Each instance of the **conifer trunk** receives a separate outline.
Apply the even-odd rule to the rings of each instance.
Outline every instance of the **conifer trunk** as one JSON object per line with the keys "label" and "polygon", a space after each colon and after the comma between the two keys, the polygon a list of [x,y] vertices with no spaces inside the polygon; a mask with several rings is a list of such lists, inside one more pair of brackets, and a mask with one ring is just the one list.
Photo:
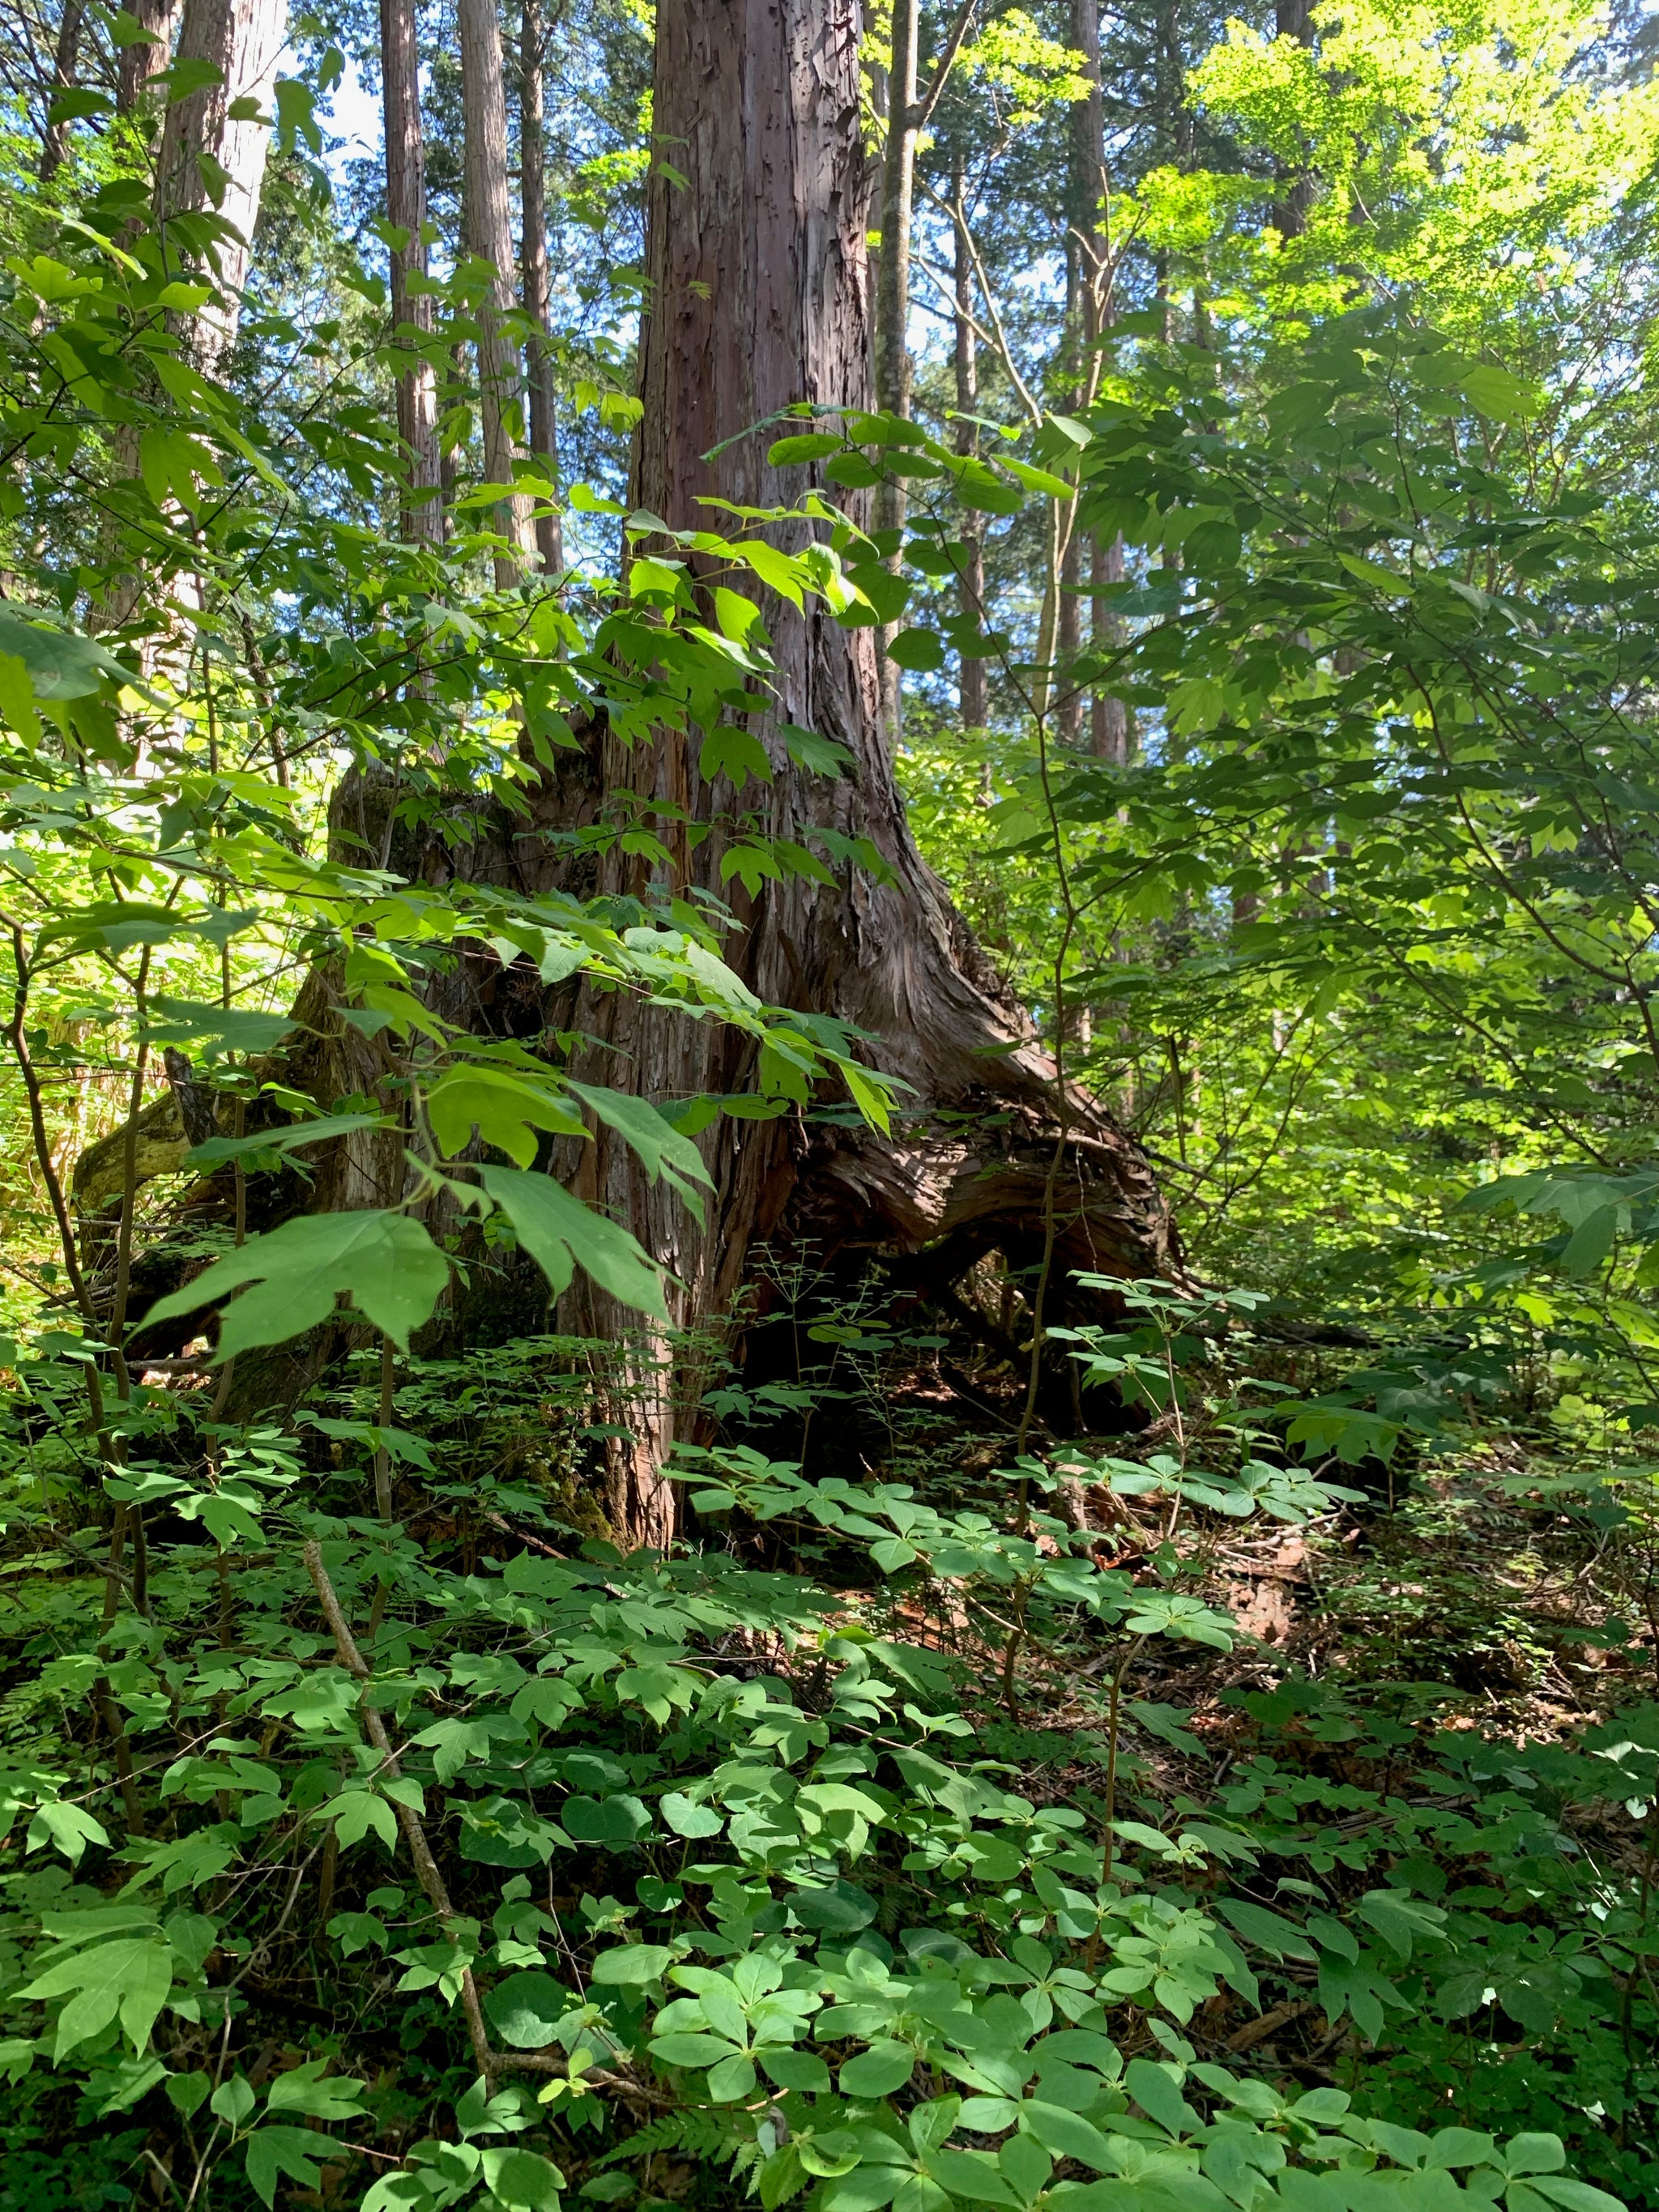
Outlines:
{"label": "conifer trunk", "polygon": [[[879,219],[881,246],[877,271],[874,356],[876,404],[896,415],[908,417],[911,402],[912,369],[908,339],[909,280],[916,142],[918,0],[892,0],[886,140],[881,175]],[[889,625],[880,634],[878,663],[882,714],[890,745],[898,744],[902,724],[902,672],[884,648],[898,625]],[[889,477],[876,491],[874,521],[878,532],[901,532],[904,525],[907,505],[902,479]]]}
{"label": "conifer trunk", "polygon": [[[490,274],[477,307],[480,412],[486,483],[506,487],[514,481],[514,463],[524,453],[520,362],[518,347],[503,321],[516,307],[513,282],[514,254],[508,201],[507,142],[501,37],[496,0],[458,0],[463,101],[465,240],[468,253],[489,265]],[[507,545],[495,556],[495,581],[505,590],[520,582],[535,552],[530,499],[514,491],[501,501],[496,526]]]}
{"label": "conifer trunk", "polygon": [[[584,1150],[577,1188],[628,1224],[674,1277],[670,1311],[682,1330],[724,1329],[760,1242],[774,1236],[835,1251],[933,1249],[946,1277],[994,1246],[1027,1255],[1040,1239],[1054,1135],[1054,1070],[1024,1014],[990,969],[912,842],[883,732],[872,633],[769,600],[762,611],[775,649],[769,834],[795,839],[813,822],[872,838],[893,874],[887,885],[860,873],[830,889],[797,877],[750,898],[726,886],[737,923],[726,956],[763,1000],[838,1016],[878,1037],[877,1062],[912,1087],[902,1133],[889,1140],[795,1121],[720,1121],[702,1139],[716,1188],[701,1226],[604,1131]],[[675,522],[696,520],[708,495],[756,506],[797,501],[807,472],[769,466],[764,421],[794,401],[863,407],[869,403],[868,187],[860,131],[857,11],[853,0],[659,0],[654,125],[685,182],[653,173],[648,207],[641,418],[632,486],[634,502]],[[1170,1231],[1146,1160],[1088,1099],[1074,1096],[1059,1204],[1059,1265],[1147,1272],[1167,1257]],[[747,1046],[732,1032],[597,990],[579,999],[572,1027],[596,1040],[589,1075],[660,1100],[748,1089]],[[730,785],[699,775],[695,744],[665,732],[651,749],[600,737],[598,791],[640,793],[662,805],[675,892],[715,889],[730,835]],[[665,1541],[675,1514],[662,1466],[688,1415],[676,1396],[672,1340],[639,1346],[621,1413],[634,1432],[611,1464],[611,1517],[637,1540]],[[854,764],[839,782],[805,776],[790,764],[778,732],[787,720],[838,740]],[[625,1340],[635,1323],[579,1280],[561,1325]],[[599,888],[638,894],[651,886],[648,863],[611,855]],[[994,1110],[994,1130],[957,1117]]]}
{"label": "conifer trunk", "polygon": [[128,0],[126,12],[132,15],[139,27],[153,34],[152,40],[121,47],[117,76],[117,113],[125,117],[135,113],[145,90],[153,78],[169,64],[178,11],[175,0]]}
{"label": "conifer trunk", "polygon": [[[430,337],[434,325],[431,298],[421,289],[428,272],[424,141],[419,90],[416,0],[380,0],[380,35],[388,223],[404,234],[404,242],[390,249],[390,303],[393,332],[407,332],[415,346]],[[439,542],[444,529],[436,412],[435,377],[430,362],[412,355],[396,382],[398,431],[405,452],[410,494],[401,517],[404,536],[412,541]]]}
{"label": "conifer trunk", "polygon": [[[55,52],[52,97],[75,87],[85,12],[82,0],[64,0]],[[39,169],[40,182],[44,185],[52,182],[67,157],[69,144],[69,123],[48,121],[44,136]]]}
{"label": "conifer trunk", "polygon": [[[1081,276],[1081,327],[1085,366],[1092,357],[1092,348],[1114,319],[1110,237],[1107,220],[1108,174],[1101,64],[1099,0],[1073,0],[1073,33],[1075,49],[1083,55],[1088,93],[1071,111],[1071,154]],[[1091,532],[1085,550],[1088,580],[1094,588],[1090,618],[1090,643],[1097,653],[1106,653],[1121,643],[1121,622],[1100,589],[1123,580],[1123,541],[1120,533],[1107,541]],[[1097,688],[1089,702],[1089,746],[1097,757],[1125,763],[1129,750],[1127,710],[1121,701]],[[1083,546],[1077,546],[1076,580],[1080,583],[1085,566]]]}
{"label": "conifer trunk", "polygon": [[[221,302],[198,317],[190,339],[195,364],[204,374],[216,374],[234,343],[270,137],[266,117],[274,103],[277,62],[288,34],[288,0],[185,0],[176,58],[204,62],[219,72],[219,81],[198,88],[167,109],[158,161],[155,206],[164,230],[184,216],[210,211],[230,227],[210,248],[218,274]],[[239,115],[233,111],[245,100],[258,103],[255,115]]]}
{"label": "conifer trunk", "polygon": [[[956,209],[954,276],[954,359],[957,422],[956,438],[957,451],[966,455],[978,452],[979,433],[972,419],[978,408],[977,334],[974,315],[974,284],[971,258],[969,252],[964,171],[959,163],[953,174],[953,203]],[[959,596],[963,618],[978,625],[984,623],[984,570],[981,529],[977,516],[964,516],[962,535],[969,550],[959,582]],[[964,655],[959,660],[958,680],[960,716],[964,732],[982,729],[987,718],[987,688],[984,662]]]}
{"label": "conifer trunk", "polygon": [[[544,46],[548,27],[541,0],[522,0],[520,67],[521,264],[524,307],[533,328],[526,347],[530,453],[552,481],[557,478],[557,419],[555,365],[549,339],[550,325],[550,290],[546,210],[546,151],[544,123]],[[542,568],[547,574],[560,574],[564,565],[561,523],[556,511],[545,511],[536,517],[536,535]]]}

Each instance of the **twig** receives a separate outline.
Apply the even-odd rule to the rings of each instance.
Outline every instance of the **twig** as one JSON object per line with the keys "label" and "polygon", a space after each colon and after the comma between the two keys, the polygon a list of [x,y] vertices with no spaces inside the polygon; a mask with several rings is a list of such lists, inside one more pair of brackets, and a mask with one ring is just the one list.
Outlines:
{"label": "twig", "polygon": [[[358,1681],[369,1682],[372,1674],[356,1643],[323,1562],[319,1547],[314,1540],[306,1540],[301,1553],[343,1665]],[[457,1917],[418,1815],[410,1807],[394,1800],[394,1811],[407,1844],[420,1887],[447,1931]],[[466,1966],[461,1972],[461,1995],[475,2058],[486,2079],[512,2061],[491,2051],[472,1969]],[[383,1771],[396,1779],[401,1771],[381,1715],[367,1701],[360,1708],[363,1728],[382,1759]]]}

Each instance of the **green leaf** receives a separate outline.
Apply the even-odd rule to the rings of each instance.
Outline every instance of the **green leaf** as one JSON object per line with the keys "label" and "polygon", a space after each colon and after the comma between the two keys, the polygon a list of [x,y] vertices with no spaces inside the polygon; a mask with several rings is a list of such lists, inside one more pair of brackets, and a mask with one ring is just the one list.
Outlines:
{"label": "green leaf", "polygon": [[477,1173],[488,1196],[507,1214],[521,1243],[542,1268],[556,1295],[568,1287],[578,1263],[598,1285],[622,1304],[666,1322],[667,1315],[659,1269],[629,1232],[583,1204],[548,1176],[483,1165]]}
{"label": "green leaf", "polygon": [[26,1847],[32,1851],[49,1841],[75,1866],[78,1866],[88,1844],[107,1848],[112,1839],[98,1820],[76,1803],[49,1800],[40,1805],[30,1823]]}
{"label": "green leaf", "polygon": [[1561,1264],[1566,1274],[1576,1279],[1584,1279],[1602,1265],[1612,1252],[1617,1233],[1620,1208],[1617,1204],[1607,1204],[1595,1210],[1575,1230],[1562,1255]]}
{"label": "green leaf", "polygon": [[929,2173],[954,2196],[1002,2207],[1018,2207],[1021,2202],[1008,2180],[984,2154],[945,2147],[931,2152],[927,2162]]}
{"label": "green leaf", "polygon": [[147,27],[128,10],[121,8],[114,15],[109,27],[112,42],[118,49],[145,44],[161,46],[167,43],[164,34]]}
{"label": "green leaf", "polygon": [[1248,1941],[1276,1960],[1292,1959],[1313,1964],[1318,1956],[1314,1947],[1291,1922],[1277,1913],[1244,1899],[1224,1898],[1217,1900],[1213,1908]]}
{"label": "green leaf", "polygon": [[293,1016],[268,1013],[250,1009],[229,1008],[158,995],[150,1001],[150,1015],[143,1032],[152,1042],[194,1045],[207,1042],[206,1058],[210,1065],[232,1052],[254,1055],[267,1054],[297,1026]]}
{"label": "green leaf", "polygon": [[485,2149],[481,2162],[486,2186],[506,2212],[558,2212],[560,2192],[565,2179],[560,2170],[542,2154],[517,2147]]}
{"label": "green leaf", "polygon": [[331,2148],[327,2139],[302,2128],[268,2125],[255,2131],[247,2140],[245,2166],[251,2187],[267,2207],[274,2207],[278,2180],[286,2177],[308,2191],[317,2189],[322,2176],[316,2155]]}
{"label": "green leaf", "polygon": [[852,766],[852,755],[842,743],[787,722],[781,726],[789,758],[798,766],[811,773],[839,778]]}
{"label": "green leaf", "polygon": [[785,2090],[815,2094],[827,2094],[832,2085],[827,2064],[813,2053],[786,2045],[761,2045],[755,2054],[763,2069],[775,2086]]}
{"label": "green leaf", "polygon": [[502,2040],[514,2049],[540,2050],[553,2041],[558,2023],[572,2008],[574,2002],[550,1975],[535,1969],[514,1973],[487,1991],[483,1997],[483,2011]]}
{"label": "green leaf", "polygon": [[225,1136],[210,1139],[191,1148],[185,1157],[186,1166],[207,1166],[273,1150],[282,1154],[357,1133],[393,1127],[382,1115],[373,1113],[356,1113],[329,1116],[257,1132],[243,1137]]}
{"label": "green leaf", "polygon": [[659,1800],[659,1808],[665,1821],[675,1832],[689,1839],[701,1839],[720,1833],[726,1824],[723,1816],[711,1807],[695,1802],[683,1792],[670,1791]]}
{"label": "green leaf", "polygon": [[945,657],[943,641],[936,633],[928,629],[914,628],[899,632],[889,643],[887,649],[889,658],[902,669],[913,672],[927,672],[939,669],[944,665]]}
{"label": "green leaf", "polygon": [[448,1280],[448,1265],[422,1225],[398,1212],[352,1212],[299,1216],[221,1258],[192,1281],[153,1306],[144,1318],[145,1328],[211,1306],[220,1306],[223,1316],[215,1363],[253,1346],[282,1342],[328,1320],[342,1292],[381,1332],[406,1351],[410,1332],[428,1320]]}
{"label": "green leaf", "polygon": [[277,2075],[271,2086],[267,2101],[269,2112],[294,2112],[328,2123],[366,2116],[360,2095],[365,2083],[358,2078],[337,2076],[325,2080],[322,2078],[330,2060],[319,2057]]}
{"label": "green leaf", "polygon": [[55,125],[112,112],[114,103],[107,95],[88,88],[70,88],[54,95],[48,108],[48,124]]}
{"label": "green leaf", "polygon": [[678,2067],[699,2068],[716,2063],[732,2054],[732,2046],[723,2039],[704,2033],[675,2033],[655,2038],[650,2046],[653,2054],[665,2063]]}
{"label": "green leaf", "polygon": [[624,1794],[598,1800],[583,1795],[568,1798],[559,1812],[560,1822],[574,1842],[599,1844],[609,1850],[626,1850],[651,1829],[652,1822],[647,1808],[637,1797]]}
{"label": "green leaf", "polygon": [[118,686],[136,684],[137,678],[106,651],[80,634],[26,621],[9,608],[0,607],[0,651],[22,662],[36,698],[76,700],[96,694],[106,682]]}
{"label": "green leaf", "polygon": [[389,1850],[396,1848],[398,1834],[397,1815],[387,1800],[371,1789],[357,1788],[346,1790],[328,1802],[327,1813],[334,1820],[336,1837],[342,1849],[359,1844],[373,1832]]}
{"label": "green leaf", "polygon": [[843,2095],[864,2099],[878,2098],[892,2094],[909,2080],[915,2069],[916,2054],[910,2045],[889,2039],[878,2039],[841,2067],[838,2082]]}
{"label": "green leaf", "polygon": [[700,1223],[704,1219],[702,1201],[693,1183],[713,1189],[713,1177],[694,1141],[647,1099],[613,1090],[573,1083],[570,1089],[602,1121],[622,1134],[643,1166],[651,1183],[663,1178],[676,1190]]}
{"label": "green leaf", "polygon": [[1559,2137],[1552,2133],[1529,2132],[1516,2136],[1504,2147],[1504,2166],[1509,2174],[1533,2177],[1556,2173],[1566,2165],[1566,2153]]}
{"label": "green leaf", "polygon": [[618,1947],[600,1954],[594,1961],[591,1980],[605,1985],[633,1986],[660,1978],[676,1955],[669,1947],[647,1944],[635,1944]]}
{"label": "green leaf", "polygon": [[1201,2124],[1198,2115],[1182,2096],[1179,2087],[1162,2066],[1142,2057],[1130,2061],[1124,2076],[1124,2087],[1143,2111],[1172,2136],[1180,2136],[1197,2131]]}
{"label": "green leaf", "polygon": [[759,738],[751,732],[735,726],[718,725],[704,738],[699,755],[699,773],[708,781],[723,774],[728,777],[736,789],[741,791],[750,775],[769,785],[774,777],[773,767]]}
{"label": "green leaf", "polygon": [[570,1136],[584,1133],[579,1115],[558,1095],[507,1070],[483,1065],[460,1064],[448,1068],[426,1097],[427,1111],[433,1132],[446,1156],[453,1157],[470,1144],[475,1127],[481,1139],[527,1169],[534,1161],[538,1148],[537,1130]]}
{"label": "green leaf", "polygon": [[0,713],[13,731],[30,747],[38,746],[43,738],[42,725],[35,709],[33,688],[23,659],[10,653],[0,653]]}
{"label": "green leaf", "polygon": [[827,481],[844,488],[854,489],[870,489],[881,481],[881,471],[860,453],[846,451],[826,461],[823,472]]}
{"label": "green leaf", "polygon": [[1478,364],[1468,369],[1459,380],[1459,387],[1476,412],[1501,422],[1510,422],[1538,410],[1537,397],[1530,386],[1511,372],[1494,365]]}
{"label": "green leaf", "polygon": [[1566,2212],[1626,2212],[1623,2202],[1600,2189],[1577,2180],[1534,2173],[1529,2177],[1529,2186],[1551,2202],[1566,2208]]}
{"label": "green leaf", "polygon": [[756,2087],[757,2076],[753,2063],[747,2055],[734,2052],[709,2069],[707,2077],[708,2094],[716,2104],[735,2102],[749,2095]]}
{"label": "green leaf", "polygon": [[238,2073],[213,2090],[210,2101],[210,2110],[234,2128],[238,2128],[252,2116],[257,2103],[257,2094],[244,2075]]}
{"label": "green leaf", "polygon": [[768,450],[769,465],[782,467],[807,464],[842,452],[846,442],[840,434],[810,433],[788,435],[775,441]]}
{"label": "green leaf", "polygon": [[95,1943],[57,1963],[17,1993],[21,1999],[43,2001],[62,1996],[70,1997],[58,2020],[54,2060],[101,2033],[118,2016],[136,2054],[142,2055],[173,1981],[173,1953],[166,1944],[140,1938]]}
{"label": "green leaf", "polygon": [[1048,471],[1007,456],[1000,456],[1000,465],[1025,489],[1042,493],[1052,498],[1069,500],[1074,496],[1077,487],[1062,477]]}
{"label": "green leaf", "polygon": [[1113,2170],[1113,2160],[1105,2138],[1093,2124],[1069,2110],[1036,2100],[1030,2100],[1020,2106],[1020,2126],[1058,2157],[1072,2157],[1103,2173]]}

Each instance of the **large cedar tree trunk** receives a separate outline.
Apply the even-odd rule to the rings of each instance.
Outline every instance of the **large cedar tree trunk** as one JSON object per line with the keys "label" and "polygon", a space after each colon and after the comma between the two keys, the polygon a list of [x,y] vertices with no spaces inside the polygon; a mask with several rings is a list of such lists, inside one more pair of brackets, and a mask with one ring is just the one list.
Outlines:
{"label": "large cedar tree trunk", "polygon": [[[947,1277],[991,1248],[1037,1245],[1057,1129],[1054,1066],[915,849],[884,740],[873,633],[770,600],[763,611],[776,650],[769,831],[793,839],[813,822],[872,838],[895,876],[887,886],[860,872],[832,889],[798,878],[735,898],[726,957],[763,1000],[838,1016],[874,1036],[877,1062],[911,1087],[901,1133],[890,1141],[787,1119],[718,1122],[702,1141],[717,1188],[702,1227],[603,1132],[586,1153],[579,1188],[627,1224],[676,1278],[671,1310],[682,1328],[720,1328],[733,1310],[760,1240],[779,1235],[830,1251],[937,1249]],[[648,201],[647,321],[633,499],[677,525],[697,524],[709,495],[750,506],[795,501],[807,472],[769,466],[767,420],[795,401],[863,408],[869,403],[868,188],[860,130],[857,14],[854,0],[659,0],[653,129],[685,182],[654,172]],[[1146,1159],[1090,1101],[1073,1094],[1058,1200],[1058,1267],[1149,1271],[1169,1255],[1170,1227]],[[578,1005],[574,1027],[604,1041],[591,1073],[659,1100],[746,1088],[745,1045],[732,1033],[647,1007],[621,994],[591,994]],[[732,787],[698,775],[694,744],[666,734],[652,750],[601,742],[599,791],[632,789],[712,828],[694,850],[669,826],[674,890],[718,886]],[[659,1345],[631,1377],[634,1441],[613,1465],[611,1513],[638,1538],[661,1542],[672,1529],[672,1495],[659,1470],[684,1421]],[[834,783],[793,769],[775,727],[787,720],[835,738],[852,755],[853,773]],[[569,1321],[605,1336],[626,1336],[633,1322],[591,1296],[572,1304]],[[617,859],[602,888],[641,890],[645,864]],[[978,1108],[1000,1115],[994,1132],[959,1119]]]}

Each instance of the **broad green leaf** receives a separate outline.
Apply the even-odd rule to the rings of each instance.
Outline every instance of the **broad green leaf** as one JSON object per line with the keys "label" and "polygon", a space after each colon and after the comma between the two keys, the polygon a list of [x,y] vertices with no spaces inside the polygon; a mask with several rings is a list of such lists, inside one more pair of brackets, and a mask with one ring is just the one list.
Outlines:
{"label": "broad green leaf", "polygon": [[794,466],[824,459],[842,450],[845,441],[838,433],[805,433],[788,435],[774,441],[768,452],[769,465],[780,467]]}
{"label": "broad green leaf", "polygon": [[56,1964],[18,1992],[20,1998],[42,2001],[57,1996],[70,1997],[59,2015],[53,2055],[57,2059],[106,2029],[118,2016],[135,2053],[142,2055],[173,1980],[173,1952],[165,1943],[131,1938],[93,1945]]}
{"label": "broad green leaf", "polygon": [[40,1805],[30,1824],[26,1846],[32,1851],[49,1841],[75,1866],[78,1866],[88,1844],[108,1848],[111,1838],[100,1822],[82,1807],[70,1802],[48,1801]]}
{"label": "broad green leaf", "polygon": [[837,741],[802,728],[790,722],[781,726],[788,757],[794,763],[810,772],[840,778],[852,766],[852,757],[848,749]]}
{"label": "broad green leaf", "polygon": [[206,1045],[205,1057],[210,1066],[230,1052],[256,1056],[270,1052],[296,1025],[293,1017],[241,1008],[225,1008],[159,994],[150,1001],[151,1012],[143,1031],[155,1043]]}
{"label": "broad green leaf", "polygon": [[769,785],[774,778],[773,767],[759,738],[752,732],[731,725],[718,725],[704,738],[699,755],[699,772],[707,781],[723,775],[729,778],[736,789],[741,792],[750,775]]}
{"label": "broad green leaf", "polygon": [[1099,2172],[1110,2172],[1114,2163],[1105,2138],[1093,2124],[1069,2110],[1034,2099],[1021,2105],[1019,2125],[1056,2156],[1074,2158]]}
{"label": "broad green leaf", "polygon": [[475,1127],[481,1139],[527,1169],[534,1161],[538,1147],[537,1131],[568,1135],[583,1134],[580,1117],[560,1096],[508,1071],[483,1065],[461,1064],[447,1070],[426,1097],[427,1115],[441,1150],[449,1157],[462,1152],[471,1141]]}
{"label": "broad green leaf", "polygon": [[135,684],[137,678],[107,651],[80,634],[25,620],[11,608],[0,606],[0,653],[17,659],[25,668],[35,698],[68,701],[90,696],[108,683],[118,687]]}
{"label": "broad green leaf", "polygon": [[634,1944],[618,1947],[600,1954],[594,1962],[591,1979],[603,1984],[623,1986],[640,1984],[661,1978],[676,1955],[666,1945]]}
{"label": "broad green leaf", "polygon": [[399,1213],[368,1212],[299,1216],[225,1255],[179,1291],[157,1302],[144,1317],[144,1328],[215,1305],[223,1316],[215,1362],[253,1346],[282,1342],[326,1321],[343,1292],[363,1316],[401,1348],[407,1349],[409,1333],[428,1319],[448,1280],[448,1265],[422,1225]]}
{"label": "broad green leaf", "polygon": [[569,1286],[577,1264],[619,1303],[665,1322],[667,1317],[659,1272],[631,1233],[583,1204],[550,1177],[485,1165],[477,1173],[488,1197],[507,1214],[522,1245],[542,1268],[556,1295]]}
{"label": "broad green leaf", "polygon": [[360,2095],[365,2083],[360,2079],[339,2076],[323,2079],[328,2059],[313,2059],[276,2076],[267,2098],[269,2112],[294,2112],[329,2123],[366,2116]]}
{"label": "broad green leaf", "polygon": [[1018,2207],[1021,2202],[1010,2183],[985,2154],[946,2147],[933,2150],[927,2157],[927,2169],[931,2175],[955,2197],[1006,2208]]}
{"label": "broad green leaf", "polygon": [[252,1133],[243,1137],[225,1136],[210,1139],[191,1148],[185,1157],[186,1166],[207,1166],[273,1150],[283,1154],[338,1138],[392,1127],[382,1115],[372,1112],[326,1116]]}
{"label": "broad green leaf", "polygon": [[713,1189],[713,1177],[695,1143],[647,1099],[608,1089],[573,1083],[569,1089],[605,1124],[622,1134],[643,1166],[650,1182],[663,1178],[677,1191],[700,1223],[704,1218],[702,1201],[692,1183]]}
{"label": "broad green leaf", "polygon": [[347,1789],[328,1802],[326,1811],[332,1819],[337,1842],[342,1849],[350,1848],[373,1833],[389,1850],[395,1850],[398,1838],[397,1815],[391,1803],[376,1791],[365,1788]]}
{"label": "broad green leaf", "polygon": [[501,2039],[514,2049],[539,2050],[552,2043],[557,2025],[572,2008],[574,2002],[549,1973],[532,1969],[511,1975],[486,1991],[483,2000],[485,2013]]}
{"label": "broad green leaf", "polygon": [[278,2181],[285,2177],[307,2190],[316,2190],[322,2178],[318,2155],[326,2155],[331,2147],[327,2138],[303,2128],[270,2124],[255,2130],[247,2140],[245,2165],[250,2185],[266,2207],[274,2207]]}
{"label": "broad green leaf", "polygon": [[483,2172],[486,2185],[504,2212],[558,2212],[564,2178],[559,2169],[543,2155],[520,2147],[485,2148],[482,2157]]}
{"label": "broad green leaf", "polygon": [[883,2039],[872,2043],[868,2049],[844,2063],[840,2070],[839,2083],[843,2095],[868,2099],[890,2095],[910,2079],[916,2060],[916,2053],[909,2045]]}
{"label": "broad green leaf", "polygon": [[888,656],[897,666],[907,671],[925,672],[938,670],[944,665],[945,657],[943,641],[936,633],[929,629],[914,628],[899,632],[887,645]]}

